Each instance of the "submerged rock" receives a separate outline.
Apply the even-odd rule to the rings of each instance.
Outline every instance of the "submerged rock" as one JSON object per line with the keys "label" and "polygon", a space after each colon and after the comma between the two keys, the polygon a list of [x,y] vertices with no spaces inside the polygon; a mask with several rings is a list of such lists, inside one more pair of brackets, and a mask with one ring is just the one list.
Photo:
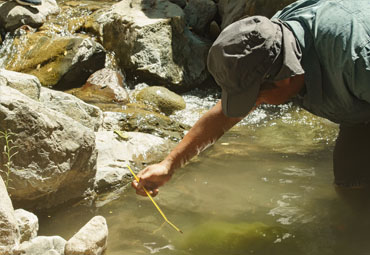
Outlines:
{"label": "submerged rock", "polygon": [[[11,201],[7,191],[7,188],[4,183],[0,175],[0,254],[11,255],[11,251],[12,247],[19,244],[20,238],[20,234],[16,218],[14,213],[14,209]],[[1,140],[1,145],[3,142]]]}
{"label": "submerged rock", "polygon": [[85,27],[86,31],[92,31],[98,35],[106,49],[114,51],[116,56],[119,60],[120,66],[129,76],[139,82],[144,81],[151,85],[158,84],[164,84],[172,90],[178,91],[196,87],[203,83],[206,79],[210,77],[206,67],[206,59],[210,43],[203,40],[195,36],[185,27],[184,12],[180,7],[166,0],[146,1],[148,0],[132,0],[128,1],[122,1],[114,5],[108,10],[101,10],[92,15],[90,21],[86,22]]}
{"label": "submerged rock", "polygon": [[100,216],[95,216],[84,226],[66,243],[65,247],[65,251],[64,255],[99,255],[103,254],[107,247],[108,229],[106,221],[104,217]]}
{"label": "submerged rock", "polygon": [[251,253],[260,254],[300,254],[300,252],[292,241],[293,236],[284,229],[280,227],[273,226],[269,226],[259,222],[251,223],[242,222],[238,223],[232,223],[216,221],[209,221],[198,226],[194,229],[185,233],[185,237],[178,241],[178,247],[185,250],[191,250],[193,254],[247,254]]}
{"label": "submerged rock", "polygon": [[260,15],[264,16],[271,17],[279,10],[283,8],[296,0],[282,0],[278,1],[274,0],[231,0],[233,1],[227,0],[219,0],[218,6],[219,8],[219,12],[222,18],[222,22],[221,27],[223,29],[227,26],[245,16]]}
{"label": "submerged rock", "polygon": [[56,14],[59,12],[59,8],[55,0],[42,0],[42,4],[39,6],[28,6],[20,5],[14,1],[7,1],[0,5],[0,26],[7,31],[13,31],[23,25],[28,25],[32,27],[37,28],[41,26],[45,22],[47,17],[52,14]]}
{"label": "submerged rock", "polygon": [[64,90],[76,87],[82,86],[90,75],[94,72],[104,67],[105,59],[105,51],[102,46],[94,41],[93,39],[74,36],[54,37],[47,36],[42,33],[28,33],[15,38],[12,47],[12,51],[17,53],[8,55],[5,63],[6,69],[19,72],[35,75],[40,81],[43,86],[50,87],[57,89]]}
{"label": "submerged rock", "polygon": [[157,86],[153,86],[151,87],[147,87],[139,91],[136,96],[136,100],[140,102],[144,102],[147,104],[152,105],[157,108],[166,115],[170,115],[176,111],[185,109],[186,104],[183,98],[175,93],[163,87]]}
{"label": "submerged rock", "polygon": [[[49,109],[41,103],[31,99],[14,89],[4,86],[0,86],[0,126],[11,131],[15,134],[12,138],[18,154],[12,157],[10,190],[13,202],[27,209],[31,207],[45,208],[61,204],[66,201],[83,197],[85,191],[92,186],[94,177],[96,173],[96,163],[95,136],[93,131],[63,114]],[[5,164],[4,157],[0,157],[0,165]],[[0,146],[0,153],[3,154],[3,146]]]}

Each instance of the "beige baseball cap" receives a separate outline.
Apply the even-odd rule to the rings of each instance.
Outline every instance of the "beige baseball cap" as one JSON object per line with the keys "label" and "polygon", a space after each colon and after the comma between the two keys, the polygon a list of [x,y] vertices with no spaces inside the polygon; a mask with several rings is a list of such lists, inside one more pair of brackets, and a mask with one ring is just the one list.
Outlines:
{"label": "beige baseball cap", "polygon": [[252,16],[233,23],[224,29],[213,44],[209,51],[207,62],[208,68],[217,83],[222,89],[222,106],[224,114],[230,117],[241,117],[246,115],[255,105],[261,84],[266,81],[277,81],[305,73],[300,63],[301,53],[299,46],[292,32],[279,20],[271,20],[262,16]]}

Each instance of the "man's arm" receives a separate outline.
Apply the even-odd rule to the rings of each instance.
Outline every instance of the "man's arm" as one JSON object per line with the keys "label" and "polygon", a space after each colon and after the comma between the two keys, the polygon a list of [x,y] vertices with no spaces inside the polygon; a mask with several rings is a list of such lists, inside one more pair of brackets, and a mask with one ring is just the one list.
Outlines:
{"label": "man's arm", "polygon": [[136,190],[137,194],[145,196],[146,195],[142,187],[145,187],[154,197],[158,192],[158,188],[169,180],[176,169],[184,165],[185,163],[218,140],[223,134],[237,123],[243,119],[243,117],[237,118],[226,117],[222,111],[221,100],[218,103],[200,118],[185,136],[182,140],[169,154],[162,162],[147,167],[138,174],[140,182],[133,181],[132,185]]}

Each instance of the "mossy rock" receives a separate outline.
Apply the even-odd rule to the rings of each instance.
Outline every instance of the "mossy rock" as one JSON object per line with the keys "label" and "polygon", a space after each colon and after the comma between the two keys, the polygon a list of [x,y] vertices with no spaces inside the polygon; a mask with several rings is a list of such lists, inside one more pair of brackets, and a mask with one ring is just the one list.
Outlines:
{"label": "mossy rock", "polygon": [[136,100],[140,102],[144,102],[147,104],[152,105],[157,108],[166,115],[170,115],[176,111],[179,110],[185,109],[186,104],[183,98],[179,95],[171,91],[164,87],[158,86],[153,86],[151,87],[147,87],[138,92],[136,96]]}
{"label": "mossy rock", "polygon": [[184,237],[180,239],[176,245],[178,248],[186,250],[191,250],[193,254],[212,254],[217,255],[226,254],[230,255],[235,254],[263,254],[267,255],[278,254],[300,254],[298,251],[292,235],[288,233],[288,231],[281,227],[275,226],[269,226],[260,222],[249,223],[245,222],[237,223],[233,223],[218,221],[211,221],[200,225],[190,232],[186,233]]}

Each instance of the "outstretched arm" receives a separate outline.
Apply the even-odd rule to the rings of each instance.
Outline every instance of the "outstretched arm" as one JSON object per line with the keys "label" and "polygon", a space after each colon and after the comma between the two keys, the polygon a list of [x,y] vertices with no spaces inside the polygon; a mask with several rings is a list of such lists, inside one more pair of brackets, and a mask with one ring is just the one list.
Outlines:
{"label": "outstretched arm", "polygon": [[221,100],[218,103],[200,118],[185,136],[182,140],[169,154],[162,162],[147,167],[137,175],[140,179],[139,183],[133,180],[132,186],[136,189],[137,194],[145,196],[146,195],[142,187],[145,187],[154,197],[158,192],[158,188],[168,181],[171,177],[175,170],[183,165],[193,157],[215,142],[228,130],[241,120],[244,118],[231,118],[224,115],[222,111]]}

